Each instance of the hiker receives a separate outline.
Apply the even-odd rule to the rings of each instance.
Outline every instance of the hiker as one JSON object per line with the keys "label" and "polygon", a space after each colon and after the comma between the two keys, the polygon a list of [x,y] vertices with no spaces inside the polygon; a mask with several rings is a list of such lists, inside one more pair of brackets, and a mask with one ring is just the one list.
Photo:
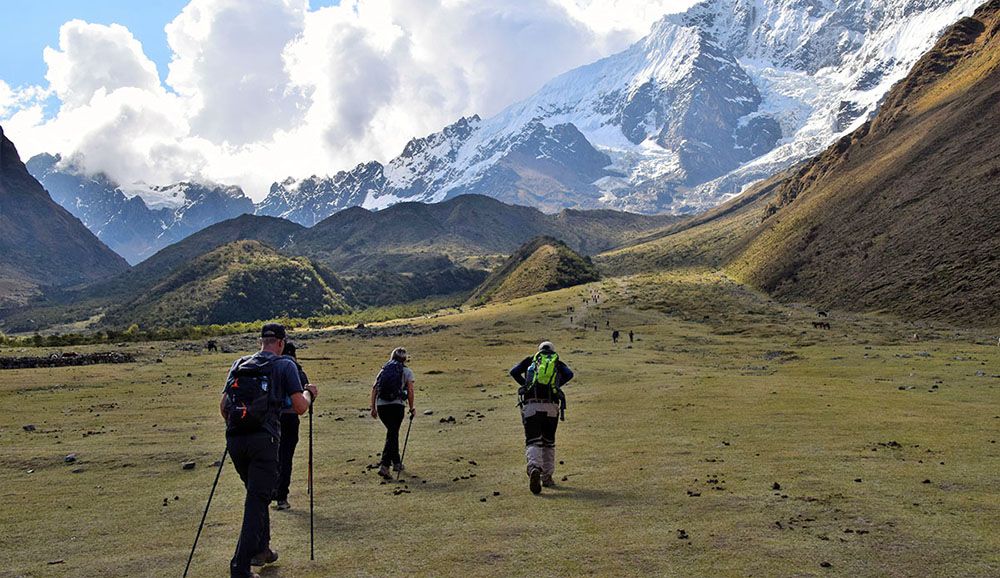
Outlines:
{"label": "hiker", "polygon": [[631,329],[628,334],[629,338],[629,343],[632,344],[634,340],[634,333]]}
{"label": "hiker", "polygon": [[549,487],[554,486],[555,456],[555,438],[561,410],[565,408],[565,397],[560,389],[574,377],[573,372],[558,356],[552,343],[544,340],[539,346],[536,355],[527,357],[510,370],[510,374],[520,386],[518,390],[525,436],[527,471],[530,492],[540,494],[542,486]]}
{"label": "hiker", "polygon": [[613,343],[617,345],[618,341],[620,334],[618,330],[613,330],[612,335]]}
{"label": "hiker", "polygon": [[414,401],[414,375],[412,370],[405,366],[409,356],[404,348],[398,347],[392,351],[389,361],[380,370],[372,387],[370,408],[372,417],[380,419],[386,428],[386,438],[380,461],[379,475],[386,479],[391,479],[390,467],[398,473],[404,469],[399,452],[399,432],[404,416],[404,408],[408,404],[411,416],[415,414]]}
{"label": "hiker", "polygon": [[302,385],[296,365],[290,359],[280,356],[286,344],[286,329],[280,324],[266,324],[261,328],[259,353],[237,359],[230,369],[219,409],[226,422],[227,450],[246,489],[242,527],[234,556],[230,563],[231,578],[258,577],[249,568],[277,561],[279,555],[270,548],[270,532],[268,507],[278,482],[278,461],[280,437],[279,414],[283,398],[288,395],[292,407],[297,414],[305,413],[318,394],[315,385]]}
{"label": "hiker", "polygon": [[207,351],[211,352],[218,351],[217,344],[218,343],[214,340],[208,340],[206,344],[206,347]]}
{"label": "hiker", "polygon": [[[292,406],[291,397],[286,395],[282,406],[279,420],[281,433],[279,448],[279,474],[278,485],[274,495],[275,509],[280,511],[290,509],[288,499],[294,453],[298,442],[300,421],[299,415]],[[291,342],[286,342],[281,354],[295,363],[300,381],[304,386],[310,383],[301,365],[296,358],[296,346]]]}

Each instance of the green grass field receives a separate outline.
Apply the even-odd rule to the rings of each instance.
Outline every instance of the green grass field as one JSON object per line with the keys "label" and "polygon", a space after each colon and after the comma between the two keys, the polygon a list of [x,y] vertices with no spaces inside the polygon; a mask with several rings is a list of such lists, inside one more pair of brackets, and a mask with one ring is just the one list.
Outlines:
{"label": "green grass field", "polygon": [[[811,327],[816,313],[805,306],[782,306],[708,271],[683,271],[608,281],[446,315],[403,321],[409,336],[360,338],[349,333],[300,335],[300,358],[321,393],[315,418],[316,562],[308,561],[307,423],[304,419],[289,512],[272,512],[272,536],[282,559],[262,576],[764,576],[998,576],[1000,567],[1000,348],[988,333],[918,326],[889,319],[831,312],[829,332]],[[123,347],[141,354],[135,365],[0,371],[0,521],[0,576],[181,576],[224,444],[217,399],[233,353],[205,354],[183,343],[148,343]],[[535,497],[528,493],[514,383],[505,372],[543,339],[553,340],[578,377],[566,390],[570,405],[558,439],[557,487]],[[384,429],[366,413],[370,379],[395,345],[407,346],[417,378],[417,409],[401,484],[382,484],[368,465],[377,461]],[[227,462],[193,565],[192,576],[225,576],[241,518],[243,493],[237,475]],[[252,336],[233,336],[221,342],[239,352],[254,348]],[[610,328],[636,331],[637,342],[612,345]],[[606,297],[599,305],[583,305],[592,288]],[[181,470],[185,459],[197,461],[195,470]],[[36,354],[8,349],[2,355]]]}

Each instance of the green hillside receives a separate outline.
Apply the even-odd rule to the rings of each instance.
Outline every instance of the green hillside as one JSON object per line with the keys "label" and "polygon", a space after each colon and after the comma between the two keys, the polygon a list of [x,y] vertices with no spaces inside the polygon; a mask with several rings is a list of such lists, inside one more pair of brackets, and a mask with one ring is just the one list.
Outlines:
{"label": "green hillside", "polygon": [[598,280],[600,276],[593,264],[588,260],[576,253],[560,240],[550,237],[538,237],[519,248],[503,265],[492,273],[473,293],[468,302],[475,304],[490,302],[502,302],[543,292],[570,287]]}
{"label": "green hillside", "polygon": [[595,211],[565,211],[551,216],[531,207],[506,204],[492,198],[479,195],[461,195],[447,201],[435,204],[400,203],[375,213],[356,206],[334,215],[296,236],[293,252],[310,256],[337,271],[363,271],[378,268],[412,273],[440,267],[449,261],[477,267],[492,266],[523,244],[540,235],[551,235],[562,239],[572,248],[589,254],[607,250],[677,222],[678,218],[673,216],[647,216],[607,210]]}
{"label": "green hillside", "polygon": [[342,294],[344,289],[335,276],[317,267],[307,259],[286,257],[256,241],[238,241],[218,248],[177,269],[158,284],[134,299],[109,310],[103,322],[109,326],[125,327],[134,323],[142,327],[216,324],[284,317],[302,317],[346,312],[349,307]]}

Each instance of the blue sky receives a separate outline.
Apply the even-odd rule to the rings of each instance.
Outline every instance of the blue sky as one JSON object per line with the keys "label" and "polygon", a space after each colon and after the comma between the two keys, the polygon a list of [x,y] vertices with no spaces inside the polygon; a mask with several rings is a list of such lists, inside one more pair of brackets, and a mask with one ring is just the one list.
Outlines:
{"label": "blue sky", "polygon": [[[3,14],[0,18],[0,78],[12,86],[43,85],[46,67],[42,57],[45,46],[58,47],[59,27],[68,20],[79,19],[98,24],[120,24],[128,28],[141,43],[147,56],[156,63],[161,80],[165,78],[171,54],[163,27],[177,16],[189,0],[158,0],[139,2],[135,0],[3,0]],[[339,0],[310,0],[310,8],[339,4]]]}

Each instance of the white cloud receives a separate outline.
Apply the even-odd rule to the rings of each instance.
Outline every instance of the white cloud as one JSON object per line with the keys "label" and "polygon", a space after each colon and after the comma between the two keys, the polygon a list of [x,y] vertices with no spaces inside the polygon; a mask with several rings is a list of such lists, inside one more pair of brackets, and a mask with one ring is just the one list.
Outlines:
{"label": "white cloud", "polygon": [[125,27],[115,24],[109,26],[90,24],[80,20],[71,20],[60,28],[58,51],[47,46],[42,55],[48,67],[46,79],[65,106],[74,107],[87,104],[98,91],[109,93],[121,88],[130,87],[153,92],[161,91],[155,65],[143,52],[141,45]]}
{"label": "white cloud", "polygon": [[[533,92],[555,75],[619,50],[646,33],[650,24],[664,14],[687,7],[668,0],[509,0],[499,3],[464,0],[344,0],[340,5],[309,11],[307,0],[192,0],[165,30],[173,55],[165,85],[160,84],[155,67],[127,28],[68,21],[60,30],[59,49],[45,49],[49,86],[13,89],[0,81],[0,119],[25,156],[45,151],[77,156],[88,170],[103,171],[122,182],[166,183],[187,177],[239,184],[255,199],[263,198],[270,183],[290,175],[329,174],[372,159],[385,161],[399,153],[408,139],[425,135],[468,114],[490,115]],[[42,102],[54,91],[61,104],[54,118],[44,118]]]}
{"label": "white cloud", "polygon": [[193,106],[192,131],[217,143],[245,144],[269,137],[276,129],[293,125],[299,121],[307,103],[305,93],[290,84],[282,56],[283,48],[301,33],[308,5],[307,0],[192,0],[166,28],[167,39],[174,55],[169,67],[168,84],[180,94],[190,99]]}

